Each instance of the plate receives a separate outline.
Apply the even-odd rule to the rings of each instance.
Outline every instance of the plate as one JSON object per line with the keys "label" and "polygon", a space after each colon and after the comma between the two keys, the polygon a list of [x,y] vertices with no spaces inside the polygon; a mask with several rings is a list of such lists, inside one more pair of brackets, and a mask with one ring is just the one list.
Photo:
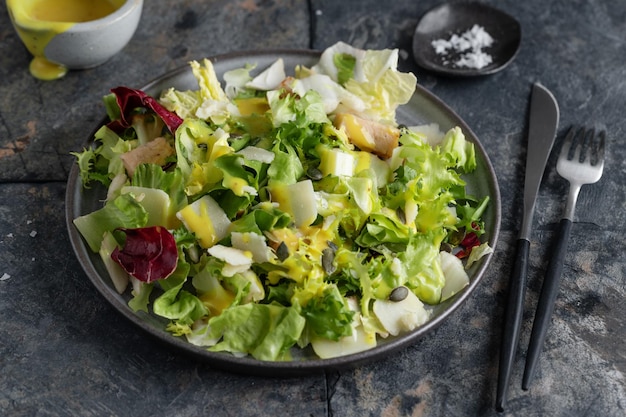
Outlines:
{"label": "plate", "polygon": [[[276,376],[301,375],[328,370],[352,367],[385,357],[427,335],[467,300],[478,285],[493,255],[485,256],[469,270],[470,284],[457,294],[443,303],[434,307],[431,320],[421,327],[407,334],[386,339],[381,339],[377,347],[363,352],[331,359],[320,359],[314,355],[312,349],[294,349],[294,361],[274,362],[260,361],[250,357],[236,357],[229,353],[213,352],[189,343],[183,338],[173,336],[165,330],[167,320],[154,315],[142,312],[135,313],[128,307],[129,293],[118,294],[98,254],[91,252],[72,222],[74,218],[99,209],[106,194],[104,187],[83,188],[78,168],[74,163],[68,179],[66,197],[66,221],[70,240],[74,251],[82,267],[93,284],[105,299],[109,303],[126,318],[150,335],[181,352],[207,362],[217,368],[245,374]],[[495,173],[484,149],[470,128],[444,103],[419,85],[415,94],[408,104],[397,110],[397,122],[411,125],[438,123],[443,131],[459,125],[468,139],[476,145],[477,170],[466,178],[470,192],[480,196],[489,195],[492,199],[484,217],[489,244],[495,248],[500,225],[500,196]],[[273,51],[228,54],[210,58],[219,77],[226,71],[249,64],[257,64],[257,69],[263,69],[282,57],[286,68],[292,68],[298,64],[313,65],[319,58],[319,52],[309,51],[277,50]],[[183,90],[197,89],[197,83],[189,67],[183,67],[154,80],[141,89],[156,97],[165,89],[172,87]],[[93,134],[87,140],[86,146],[90,146]]]}
{"label": "plate", "polygon": [[[414,59],[419,66],[427,70],[444,75],[454,77],[471,77],[492,74],[502,70],[511,63],[517,54],[521,41],[521,25],[515,18],[500,10],[484,4],[463,2],[463,3],[447,3],[436,7],[430,10],[422,17],[415,30],[413,40],[413,47]],[[437,54],[431,43],[436,40],[448,40],[454,35],[460,36],[471,30],[474,25],[478,25],[493,38],[493,44],[489,47],[485,47],[480,50],[492,58],[492,62],[479,68],[473,68],[465,66],[458,66],[454,64],[459,57],[461,53],[451,53],[451,49],[447,49],[445,54]]]}

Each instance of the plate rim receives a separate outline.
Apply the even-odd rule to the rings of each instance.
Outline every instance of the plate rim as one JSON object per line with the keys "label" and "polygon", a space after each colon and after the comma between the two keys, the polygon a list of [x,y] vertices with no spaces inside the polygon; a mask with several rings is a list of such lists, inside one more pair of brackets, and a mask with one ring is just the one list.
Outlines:
{"label": "plate rim", "polygon": [[[106,284],[94,266],[85,242],[73,223],[83,189],[77,164],[73,162],[69,173],[66,187],[65,206],[66,226],[72,248],[84,272],[98,291],[115,310],[152,337],[167,347],[172,347],[219,369],[248,375],[269,376],[301,376],[318,372],[351,368],[380,359],[384,355],[396,352],[414,343],[439,326],[467,300],[482,280],[495,252],[501,225],[501,200],[498,182],[493,166],[482,144],[468,125],[451,107],[425,88],[417,84],[415,95],[420,93],[451,117],[475,146],[484,160],[491,204],[493,208],[493,226],[489,232],[489,243],[494,252],[483,257],[468,286],[445,303],[451,304],[443,312],[415,330],[397,337],[373,348],[353,354],[326,359],[315,358],[303,360],[283,361],[261,361],[249,356],[239,357],[223,352],[212,352],[203,347],[193,345],[182,338],[172,336],[163,329],[157,329],[141,319],[142,312],[135,314],[117,295],[112,293],[112,288]],[[310,58],[319,57],[320,51],[308,49],[266,49],[268,50],[241,51],[205,57],[215,64],[225,61],[263,56],[276,58],[287,55],[291,57],[306,56]],[[189,71],[189,65],[184,65],[169,71],[145,84],[141,89],[150,90],[166,79],[178,76]],[[106,120],[106,115],[83,144],[88,147],[93,141],[93,134]]]}

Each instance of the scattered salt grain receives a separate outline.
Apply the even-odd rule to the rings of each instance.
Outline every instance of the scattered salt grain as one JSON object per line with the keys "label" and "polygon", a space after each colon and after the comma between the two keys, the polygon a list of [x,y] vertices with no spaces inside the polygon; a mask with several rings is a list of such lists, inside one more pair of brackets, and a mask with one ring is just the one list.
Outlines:
{"label": "scattered salt grain", "polygon": [[13,238],[14,237],[13,233],[8,233],[6,236],[9,238]]}
{"label": "scattered salt grain", "polygon": [[9,274],[5,273],[0,277],[0,281],[4,281],[8,280],[11,276]]}
{"label": "scattered salt grain", "polygon": [[[482,68],[493,62],[492,56],[482,50],[492,46],[494,42],[493,37],[481,26],[474,24],[472,28],[459,35],[454,33],[449,39],[437,39],[432,41],[431,45],[434,49],[436,54],[444,58],[444,64],[451,64],[457,67],[464,67],[478,69]],[[450,61],[451,58],[456,58],[453,62]]]}
{"label": "scattered salt grain", "polygon": [[31,231],[29,235],[34,238],[37,234],[37,231],[33,230],[34,231]]}

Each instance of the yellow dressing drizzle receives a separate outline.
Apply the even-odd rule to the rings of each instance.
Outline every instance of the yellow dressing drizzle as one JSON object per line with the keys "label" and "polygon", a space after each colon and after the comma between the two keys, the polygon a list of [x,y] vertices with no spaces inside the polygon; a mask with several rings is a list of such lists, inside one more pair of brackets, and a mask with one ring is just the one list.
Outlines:
{"label": "yellow dressing drizzle", "polygon": [[202,246],[206,248],[213,246],[218,240],[208,208],[204,201],[199,200],[196,205],[190,205],[182,209],[180,213],[187,228],[195,233]]}
{"label": "yellow dressing drizzle", "polygon": [[31,61],[29,65],[29,70],[32,75],[37,78],[45,81],[49,81],[57,79],[62,77],[66,74],[68,70],[65,66],[51,62],[42,56],[35,56]]}

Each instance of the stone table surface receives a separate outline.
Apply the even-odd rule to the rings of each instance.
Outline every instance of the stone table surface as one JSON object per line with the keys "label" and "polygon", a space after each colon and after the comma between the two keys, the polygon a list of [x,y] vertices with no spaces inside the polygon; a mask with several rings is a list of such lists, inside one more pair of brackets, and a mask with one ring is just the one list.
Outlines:
{"label": "stone table surface", "polygon": [[[497,416],[494,406],[502,322],[514,249],[520,224],[529,99],[532,83],[542,82],[559,100],[561,114],[556,146],[572,124],[586,124],[608,130],[608,151],[604,177],[595,185],[582,190],[564,268],[565,274],[536,379],[529,392],[521,390],[521,375],[538,294],[564,204],[567,183],[555,173],[556,154],[551,155],[539,193],[533,227],[524,320],[505,416],[626,416],[626,140],[626,2],[610,0],[485,0],[519,19],[524,34],[519,54],[509,67],[495,75],[471,79],[449,79],[424,71],[414,64],[411,50],[412,34],[420,17],[439,1],[231,0],[151,0],[146,3],[138,30],[126,48],[108,62],[91,70],[73,71],[60,81],[44,82],[31,78],[27,69],[30,58],[11,27],[4,1],[0,10],[0,416]],[[222,371],[158,343],[124,319],[91,284],[72,251],[65,224],[64,198],[72,151],[79,151],[104,113],[100,98],[116,85],[137,87],[191,60],[234,51],[269,49],[322,49],[340,40],[361,48],[399,48],[401,69],[416,73],[420,84],[442,99],[467,122],[487,150],[496,171],[502,196],[502,227],[493,260],[481,283],[465,304],[428,336],[384,359],[352,369],[288,378],[249,376]]]}

